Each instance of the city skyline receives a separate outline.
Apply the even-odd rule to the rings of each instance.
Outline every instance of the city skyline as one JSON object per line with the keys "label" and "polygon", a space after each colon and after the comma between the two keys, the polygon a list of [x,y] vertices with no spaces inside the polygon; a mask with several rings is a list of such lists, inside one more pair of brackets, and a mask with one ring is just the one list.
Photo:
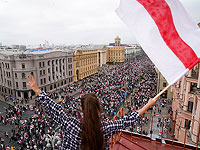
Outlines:
{"label": "city skyline", "polygon": [[[75,44],[107,44],[113,42],[114,37],[118,36],[122,39],[122,43],[137,43],[134,36],[118,17],[115,12],[115,10],[119,5],[120,0],[103,0],[99,1],[87,0],[83,1],[79,0],[72,1],[58,0],[60,1],[52,0],[45,0],[38,2],[31,0],[21,0],[20,2],[16,0],[0,0],[0,19],[3,20],[0,25],[0,42],[4,45],[11,45],[15,44],[26,45],[35,45],[44,44],[47,40],[51,46],[52,43],[57,45],[62,44],[68,45]],[[200,0],[180,0],[188,12],[194,19],[197,24],[200,22],[200,14],[198,9],[200,6]]]}

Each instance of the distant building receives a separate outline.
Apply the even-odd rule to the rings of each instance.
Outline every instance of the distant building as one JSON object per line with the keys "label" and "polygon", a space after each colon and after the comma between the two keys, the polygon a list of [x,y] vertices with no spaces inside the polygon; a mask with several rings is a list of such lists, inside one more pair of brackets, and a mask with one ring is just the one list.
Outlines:
{"label": "distant building", "polygon": [[27,49],[26,48],[26,46],[24,45],[12,45],[12,49],[23,50]]}
{"label": "distant building", "polygon": [[74,46],[70,46],[71,49],[74,49],[73,63],[74,69],[73,71],[74,75],[74,80],[75,82],[87,77],[98,72],[98,67],[100,67],[107,63],[108,62],[116,63],[120,62],[124,62],[125,58],[125,48],[120,46],[120,39],[121,38],[117,37],[115,39],[115,46],[94,45],[84,45]]}
{"label": "distant building", "polygon": [[[166,80],[157,68],[156,67],[157,77],[158,77],[157,80],[157,93],[161,92],[164,88],[168,86],[168,84]],[[172,100],[173,94],[172,87],[170,88],[163,93],[160,97],[160,98],[169,99],[167,100]]]}
{"label": "distant building", "polygon": [[136,44],[132,45],[128,45],[124,47],[125,49],[125,61],[130,61],[134,59],[138,56],[142,54],[143,50],[142,50],[141,46],[137,45],[139,44]]}
{"label": "distant building", "polygon": [[73,59],[72,54],[64,51],[43,51],[31,52],[31,50],[27,50],[26,52],[22,53],[23,52],[0,51],[0,91],[1,95],[10,95],[14,96],[18,98],[26,98],[34,95],[34,92],[27,85],[28,80],[27,76],[33,74],[39,87],[39,88],[45,91],[53,91],[59,88],[67,85],[73,81]]}
{"label": "distant building", "polygon": [[75,82],[83,79],[84,78],[89,76],[98,72],[98,66],[103,66],[101,65],[106,64],[106,47],[102,45],[86,45],[88,46],[83,46],[74,51],[73,61],[74,71],[73,69],[74,75],[74,80]]}
{"label": "distant building", "polygon": [[124,62],[125,60],[125,48],[121,46],[121,39],[118,37],[116,37],[115,40],[115,45],[113,46],[108,46],[107,49],[107,55],[106,53],[107,57],[107,62],[115,62],[113,63]]}

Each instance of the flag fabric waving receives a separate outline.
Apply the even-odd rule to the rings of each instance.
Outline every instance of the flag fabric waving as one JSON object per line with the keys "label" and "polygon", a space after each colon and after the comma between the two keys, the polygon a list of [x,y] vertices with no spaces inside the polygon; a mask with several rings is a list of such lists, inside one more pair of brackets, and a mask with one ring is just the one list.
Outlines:
{"label": "flag fabric waving", "polygon": [[188,14],[181,3],[177,0],[121,0],[120,5],[116,10],[116,12],[121,19],[135,34],[136,39],[140,44],[145,52],[149,57],[165,78],[171,86],[173,84],[180,78],[189,70],[193,68],[200,60],[200,30],[196,23],[192,19]]}

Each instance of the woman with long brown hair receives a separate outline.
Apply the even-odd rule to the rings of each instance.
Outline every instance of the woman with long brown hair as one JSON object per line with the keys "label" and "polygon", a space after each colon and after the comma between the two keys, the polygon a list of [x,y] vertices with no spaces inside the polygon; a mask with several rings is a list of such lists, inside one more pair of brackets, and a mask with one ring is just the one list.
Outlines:
{"label": "woman with long brown hair", "polygon": [[85,150],[100,150],[109,149],[109,138],[114,134],[119,132],[129,126],[132,126],[135,122],[139,121],[141,116],[153,105],[154,105],[157,99],[150,99],[148,103],[144,107],[139,110],[128,115],[123,116],[121,119],[114,121],[102,121],[101,115],[102,111],[101,110],[101,106],[98,99],[95,94],[90,93],[85,95],[81,98],[81,107],[83,114],[83,119],[80,121],[73,117],[68,116],[66,112],[63,110],[62,106],[56,103],[51,99],[47,95],[45,92],[39,89],[33,76],[30,75],[28,84],[39,97],[38,100],[39,104],[44,104],[44,105],[52,119],[60,125],[63,132],[64,133],[62,145],[62,150],[76,150],[80,149]]}

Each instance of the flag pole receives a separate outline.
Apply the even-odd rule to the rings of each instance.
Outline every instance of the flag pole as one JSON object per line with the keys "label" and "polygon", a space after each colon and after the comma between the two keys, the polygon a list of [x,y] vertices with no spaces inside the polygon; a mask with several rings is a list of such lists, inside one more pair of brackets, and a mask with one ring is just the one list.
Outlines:
{"label": "flag pole", "polygon": [[156,95],[153,99],[158,99],[158,97],[159,97],[172,85],[169,84],[168,86],[164,88],[161,92]]}

